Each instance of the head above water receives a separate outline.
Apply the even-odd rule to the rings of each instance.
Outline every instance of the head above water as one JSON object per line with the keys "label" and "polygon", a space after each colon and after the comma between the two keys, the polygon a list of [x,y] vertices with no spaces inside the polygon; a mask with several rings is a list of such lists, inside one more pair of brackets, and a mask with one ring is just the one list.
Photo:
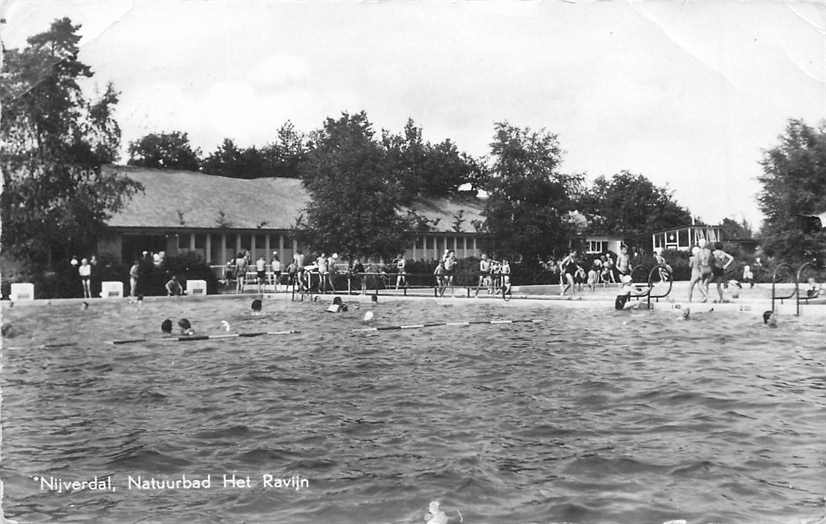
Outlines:
{"label": "head above water", "polygon": [[254,299],[251,303],[251,310],[255,312],[260,312],[262,309],[262,301],[259,299]]}
{"label": "head above water", "polygon": [[332,304],[335,305],[340,305],[342,304],[342,300],[341,297],[337,296],[333,298]]}
{"label": "head above water", "polygon": [[183,330],[187,330],[191,329],[191,324],[189,320],[185,318],[183,318],[178,321],[178,326]]}
{"label": "head above water", "polygon": [[163,321],[161,325],[161,329],[162,333],[167,334],[171,334],[173,327],[172,320],[168,318]]}
{"label": "head above water", "polygon": [[777,320],[776,316],[773,311],[768,310],[763,312],[763,320],[765,324],[771,327],[777,327]]}

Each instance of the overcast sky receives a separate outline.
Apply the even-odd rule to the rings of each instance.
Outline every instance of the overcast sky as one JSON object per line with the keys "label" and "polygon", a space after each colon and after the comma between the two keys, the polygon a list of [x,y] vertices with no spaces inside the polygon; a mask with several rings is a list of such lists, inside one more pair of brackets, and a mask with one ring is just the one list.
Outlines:
{"label": "overcast sky", "polygon": [[304,131],[319,127],[325,117],[364,109],[377,127],[398,131],[411,116],[432,142],[448,138],[473,155],[487,154],[495,121],[506,120],[519,126],[544,127],[557,134],[565,151],[563,169],[593,177],[626,169],[672,187],[678,200],[709,223],[731,216],[757,222],[761,219],[755,200],[761,151],[775,144],[788,118],[799,117],[814,125],[826,117],[826,9],[823,4],[764,2],[493,2],[284,2],[224,0],[148,1],[97,0],[9,1],[3,3],[3,37],[6,47],[24,46],[26,36],[45,30],[54,18],[68,16],[82,25],[81,59],[93,67],[98,90],[111,80],[122,93],[117,115],[125,143],[151,132],[183,130],[206,154],[227,136],[244,145],[262,145],[272,140],[276,129],[288,118]]}

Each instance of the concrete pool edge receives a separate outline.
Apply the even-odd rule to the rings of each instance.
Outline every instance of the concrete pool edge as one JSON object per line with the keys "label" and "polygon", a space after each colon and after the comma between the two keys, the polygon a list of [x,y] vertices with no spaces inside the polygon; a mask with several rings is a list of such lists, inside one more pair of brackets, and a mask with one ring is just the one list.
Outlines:
{"label": "concrete pool edge", "polygon": [[[610,295],[580,295],[581,298],[573,299],[556,295],[541,295],[515,294],[507,302],[497,295],[467,296],[466,288],[460,288],[464,292],[451,296],[436,297],[428,295],[383,294],[378,296],[379,303],[394,302],[411,302],[432,301],[436,303],[457,305],[487,303],[496,303],[511,307],[528,304],[535,305],[614,310],[614,297]],[[713,311],[759,314],[771,308],[771,301],[764,298],[750,298],[722,303],[704,302],[690,302],[669,298],[651,301],[652,309],[656,311],[678,310],[690,308],[694,311]],[[22,307],[42,307],[88,303],[91,308],[94,304],[135,303],[135,298],[97,298],[93,299],[73,298],[38,299],[13,302],[6,300],[0,301],[0,308],[4,310]],[[217,294],[201,296],[186,296],[176,297],[158,296],[144,297],[143,301],[148,303],[165,302],[195,302],[238,299],[251,300],[262,296],[254,293],[242,294]],[[306,294],[304,302],[313,301],[326,302],[331,301],[334,296],[341,296],[346,302],[371,303],[372,295],[327,294]],[[800,304],[800,317],[826,317],[826,304]],[[780,314],[787,315],[796,313],[796,304],[793,299],[775,303],[776,309]],[[263,298],[267,300],[288,300],[292,299],[292,293],[264,293]]]}

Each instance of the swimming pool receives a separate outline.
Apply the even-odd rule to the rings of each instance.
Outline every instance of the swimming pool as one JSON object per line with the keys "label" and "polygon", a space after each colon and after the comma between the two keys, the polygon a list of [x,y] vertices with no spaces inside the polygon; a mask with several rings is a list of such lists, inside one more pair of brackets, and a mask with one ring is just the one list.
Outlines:
{"label": "swimming pool", "polygon": [[[87,311],[74,304],[4,308],[4,321],[12,324],[14,336],[4,341],[2,380],[4,509],[6,516],[24,522],[80,521],[413,523],[422,522],[430,500],[439,500],[452,521],[473,523],[584,522],[794,522],[824,517],[826,362],[821,322],[786,317],[777,329],[764,328],[757,314],[711,312],[692,321],[677,321],[675,311],[615,312],[609,304],[573,308],[541,303],[421,299],[367,305],[336,315],[322,312],[327,304],[268,299],[262,316],[251,316],[248,298],[161,300],[142,304],[93,302]],[[219,333],[222,319],[239,332],[300,329],[297,335],[217,340],[110,345],[104,340],[153,336],[165,318],[189,317],[198,333]],[[374,325],[497,319],[544,319],[538,324],[448,326],[398,331],[358,332],[366,310],[375,311]],[[32,477],[86,480],[111,474],[114,491],[51,492]],[[211,478],[210,489],[129,489],[128,476],[174,481]],[[263,486],[264,475],[297,480],[298,488]],[[224,474],[250,478],[253,486],[223,486]],[[39,349],[34,346],[57,341],[79,345]]]}

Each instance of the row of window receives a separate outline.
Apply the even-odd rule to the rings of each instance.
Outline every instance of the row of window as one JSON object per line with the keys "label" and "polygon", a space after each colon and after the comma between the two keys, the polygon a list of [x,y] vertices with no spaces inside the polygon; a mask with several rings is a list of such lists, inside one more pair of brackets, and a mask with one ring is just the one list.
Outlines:
{"label": "row of window", "polygon": [[[279,249],[279,238],[282,235],[273,234],[269,235],[263,234],[251,235],[253,234],[240,234],[240,245],[241,249],[252,250],[252,242],[254,237],[256,249],[262,249],[266,246],[267,236],[269,236],[270,245],[270,249],[275,250]],[[196,234],[182,233],[177,235],[177,246],[179,250],[185,250],[190,249],[193,235],[194,237],[194,249],[206,249],[206,234],[194,233]],[[236,235],[230,234],[224,237],[221,235],[211,234],[211,247],[221,249],[236,250]],[[288,238],[284,236],[283,241],[285,248],[292,248],[292,241]],[[223,237],[226,241],[224,246],[220,245]]]}

